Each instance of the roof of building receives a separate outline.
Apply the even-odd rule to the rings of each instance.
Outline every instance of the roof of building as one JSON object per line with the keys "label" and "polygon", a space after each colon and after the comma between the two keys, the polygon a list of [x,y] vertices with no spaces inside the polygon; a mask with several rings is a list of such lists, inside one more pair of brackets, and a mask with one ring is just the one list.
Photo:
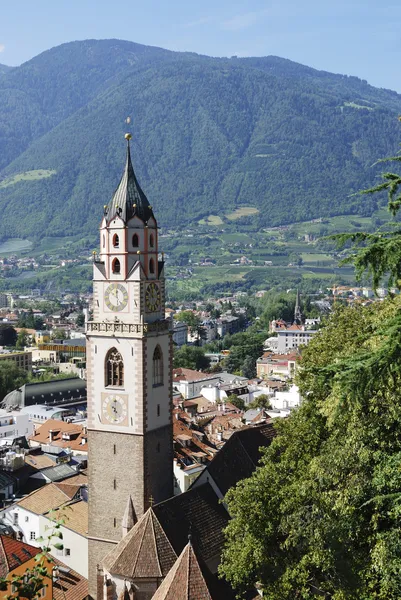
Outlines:
{"label": "roof of building", "polygon": [[276,433],[272,423],[256,426],[244,427],[233,434],[222,448],[207,466],[206,469],[221,492],[224,496],[229,489],[233,487],[241,480],[250,477],[255,469],[261,456],[260,452],[260,448],[269,446]]}
{"label": "roof of building", "polygon": [[218,380],[220,375],[221,374],[213,374],[205,373],[196,370],[184,368],[173,369],[173,380],[180,381],[186,381],[191,382],[205,380],[210,379],[214,379]]}
{"label": "roof of building", "polygon": [[8,573],[20,565],[26,562],[38,554],[38,548],[17,540],[11,537],[4,535],[0,535],[0,577],[6,577]]}
{"label": "roof of building", "polygon": [[37,404],[46,404],[54,406],[69,402],[73,399],[79,399],[86,400],[87,393],[86,386],[86,381],[76,377],[42,382],[25,384],[19,388],[12,391],[6,395],[2,402],[2,406],[7,407],[19,407]]}
{"label": "roof of building", "polygon": [[63,512],[63,518],[65,519],[64,526],[65,527],[81,535],[86,537],[88,533],[88,503],[80,499],[66,505],[65,509]]}
{"label": "roof of building", "polygon": [[134,216],[137,216],[146,223],[150,217],[154,218],[152,209],[147,198],[141,188],[136,178],[132,164],[130,150],[130,144],[128,139],[127,147],[126,162],[123,174],[117,188],[114,193],[111,201],[105,210],[105,216],[108,223],[116,217],[120,217],[125,223]]}
{"label": "roof of building", "polygon": [[229,521],[229,515],[209,483],[205,483],[182,494],[176,496],[154,506],[153,510],[161,526],[177,555],[181,553],[188,541],[188,535],[191,534],[199,557],[205,562],[213,559],[221,553],[224,543],[224,537],[223,530]]}
{"label": "roof of building", "polygon": [[134,578],[164,578],[176,560],[177,556],[153,509],[149,508],[141,518],[120,542],[110,552],[103,561],[103,565],[108,572],[121,577]]}
{"label": "roof of building", "polygon": [[[87,435],[83,427],[78,423],[69,423],[55,419],[49,419],[39,427],[29,439],[34,442],[66,448],[77,451],[87,452],[88,448],[88,442],[82,443],[84,437],[87,441]],[[50,433],[52,436],[52,440],[50,440]]]}
{"label": "roof of building", "polygon": [[180,555],[162,583],[154,595],[152,600],[213,600],[196,556],[192,546],[189,542]]}
{"label": "roof of building", "polygon": [[55,458],[41,452],[39,453],[34,453],[25,455],[25,463],[37,471],[50,467],[55,466]]}
{"label": "roof of building", "polygon": [[31,493],[17,502],[15,503],[20,507],[39,515],[44,514],[52,510],[63,506],[73,498],[79,489],[79,485],[75,487],[75,491],[71,486],[68,490],[63,485],[60,489],[60,484],[50,483]]}
{"label": "roof of building", "polygon": [[65,463],[61,463],[45,468],[41,470],[41,474],[52,482],[59,482],[76,475],[76,470],[72,468],[72,467]]}
{"label": "roof of building", "polygon": [[64,563],[55,558],[53,558],[54,565],[63,568],[56,570],[53,582],[53,596],[54,600],[85,600],[88,596],[88,580],[72,569],[67,567]]}

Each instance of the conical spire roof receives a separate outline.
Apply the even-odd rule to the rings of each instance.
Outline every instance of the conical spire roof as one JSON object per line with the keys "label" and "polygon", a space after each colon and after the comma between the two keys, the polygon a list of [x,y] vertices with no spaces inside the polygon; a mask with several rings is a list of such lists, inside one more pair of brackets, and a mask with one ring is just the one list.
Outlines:
{"label": "conical spire roof", "polygon": [[165,577],[173,565],[177,557],[152,508],[148,510],[120,542],[111,551],[103,561],[104,568],[111,574],[128,579],[145,578],[161,578]]}
{"label": "conical spire roof", "polygon": [[136,178],[131,160],[130,145],[130,140],[131,136],[127,133],[126,137],[127,141],[127,151],[125,168],[119,184],[114,193],[111,201],[105,210],[105,216],[108,223],[117,216],[121,218],[125,223],[135,215],[146,223],[153,214],[152,209],[146,196],[142,190]]}
{"label": "conical spire roof", "polygon": [[122,522],[122,528],[127,530],[127,532],[130,531],[137,521],[137,520],[133,503],[131,495],[129,495],[125,511]]}
{"label": "conical spire roof", "polygon": [[188,543],[170,571],[154,595],[152,600],[213,600],[193,549],[191,543]]}
{"label": "conical spire roof", "polygon": [[301,325],[303,321],[303,317],[300,304],[300,298],[299,289],[297,289],[296,301],[294,313],[294,324],[296,324]]}

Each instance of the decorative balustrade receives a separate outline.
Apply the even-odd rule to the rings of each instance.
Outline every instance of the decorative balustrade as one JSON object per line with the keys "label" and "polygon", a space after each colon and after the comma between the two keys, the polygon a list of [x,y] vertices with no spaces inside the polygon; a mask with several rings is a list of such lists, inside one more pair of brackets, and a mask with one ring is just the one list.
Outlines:
{"label": "decorative balustrade", "polygon": [[168,321],[164,320],[162,321],[157,321],[152,323],[134,324],[128,324],[121,322],[99,322],[89,321],[87,324],[87,332],[91,332],[123,334],[125,333],[130,334],[134,333],[139,334],[150,332],[163,332],[169,329],[169,325]]}

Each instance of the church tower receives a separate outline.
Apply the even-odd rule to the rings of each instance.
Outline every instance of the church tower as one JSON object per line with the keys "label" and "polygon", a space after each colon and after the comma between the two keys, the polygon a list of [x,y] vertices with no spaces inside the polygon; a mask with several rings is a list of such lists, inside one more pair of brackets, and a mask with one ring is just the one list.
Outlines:
{"label": "church tower", "polygon": [[89,473],[89,583],[91,596],[96,597],[97,566],[114,545],[121,539],[122,525],[128,501],[132,503],[131,512],[139,519],[153,502],[159,502],[173,495],[172,410],[172,341],[164,310],[165,298],[164,261],[159,259],[157,223],[151,207],[135,176],[130,155],[130,134],[126,134],[127,152],[125,168],[119,184],[109,204],[105,206],[100,229],[100,254],[94,256],[93,273],[93,316],[87,325],[87,354]]}

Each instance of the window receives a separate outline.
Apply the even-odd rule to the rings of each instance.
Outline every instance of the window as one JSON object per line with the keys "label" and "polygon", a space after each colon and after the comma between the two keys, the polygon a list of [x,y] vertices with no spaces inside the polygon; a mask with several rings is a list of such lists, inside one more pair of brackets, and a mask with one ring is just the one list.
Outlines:
{"label": "window", "polygon": [[113,349],[109,350],[106,356],[106,386],[110,385],[122,387],[124,384],[124,363],[123,358],[119,352],[116,348],[111,348]]}
{"label": "window", "polygon": [[71,552],[69,548],[65,548],[64,552],[65,554],[65,556],[70,556],[71,554]]}
{"label": "window", "polygon": [[103,249],[105,246],[105,236],[104,234],[102,239],[103,245]]}
{"label": "window", "polygon": [[35,540],[36,538],[36,533],[33,531],[31,531],[30,534],[30,538],[31,540]]}
{"label": "window", "polygon": [[25,516],[25,522],[28,522],[29,520],[29,516]]}
{"label": "window", "polygon": [[137,234],[134,234],[132,238],[132,246],[135,248],[139,246],[139,239]]}
{"label": "window", "polygon": [[116,234],[114,234],[113,239],[113,245],[115,248],[119,248],[119,236]]}
{"label": "window", "polygon": [[17,512],[16,512],[14,513],[13,514],[13,521],[14,525],[17,525],[18,523],[18,516],[19,516]]}
{"label": "window", "polygon": [[154,261],[152,257],[149,262],[149,272],[152,274],[154,274],[155,270],[154,263]]}
{"label": "window", "polygon": [[160,404],[157,404],[157,415],[159,418],[160,414]]}
{"label": "window", "polygon": [[116,348],[112,348],[106,355],[105,374],[105,386],[117,386],[122,387],[124,384],[124,365],[123,360],[121,355]]}
{"label": "window", "polygon": [[159,345],[157,345],[154,351],[153,358],[153,387],[163,385],[163,357],[161,349]]}
{"label": "window", "polygon": [[153,248],[154,246],[154,236],[152,233],[150,236],[150,247]]}
{"label": "window", "polygon": [[114,274],[120,274],[121,270],[120,262],[118,258],[115,258],[112,263],[112,270]]}

